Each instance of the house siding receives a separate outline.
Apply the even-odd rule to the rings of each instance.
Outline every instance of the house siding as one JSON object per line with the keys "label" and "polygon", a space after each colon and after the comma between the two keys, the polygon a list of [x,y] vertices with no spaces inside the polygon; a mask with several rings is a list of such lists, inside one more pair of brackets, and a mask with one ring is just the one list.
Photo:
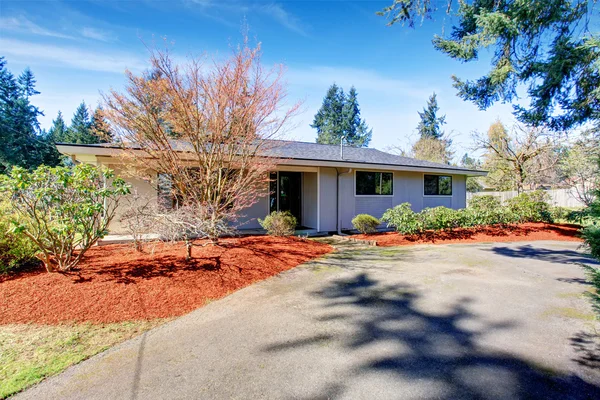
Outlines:
{"label": "house siding", "polygon": [[420,172],[373,170],[360,168],[359,171],[393,172],[394,176],[393,196],[355,196],[355,173],[340,175],[340,193],[342,197],[341,225],[343,229],[353,229],[351,220],[358,214],[364,213],[380,218],[387,209],[406,202],[410,203],[413,210],[417,212],[427,207],[443,206],[456,209],[466,207],[466,177],[462,175],[456,175],[450,174],[452,178],[452,196],[423,196],[423,177],[424,173]]}
{"label": "house siding", "polygon": [[320,167],[319,171],[320,198],[320,231],[334,231],[337,229],[336,225],[337,211],[337,200],[336,185],[337,173],[335,168]]}
{"label": "house siding", "polygon": [[[380,218],[387,209],[405,202],[410,202],[413,210],[418,212],[427,207],[444,206],[457,209],[466,207],[466,176],[450,174],[453,178],[453,196],[423,196],[423,172],[393,171],[394,178],[393,196],[355,196],[355,170],[340,169],[340,225],[342,229],[352,229],[352,219],[358,214],[365,213]],[[302,225],[316,229],[318,224],[321,231],[337,231],[337,168],[320,167],[318,172],[303,172]],[[237,227],[241,229],[260,229],[258,218],[264,218],[269,212],[269,196],[265,194],[255,204],[244,211],[237,222]],[[133,191],[156,200],[156,191],[151,183],[139,178],[131,177],[119,164],[106,164],[120,176],[133,186]],[[112,234],[127,234],[126,230],[119,218],[125,210],[125,206],[120,206],[114,219],[108,228]],[[392,171],[364,169],[360,170],[388,172]],[[316,209],[319,201],[320,212]],[[320,214],[320,225],[317,220]]]}

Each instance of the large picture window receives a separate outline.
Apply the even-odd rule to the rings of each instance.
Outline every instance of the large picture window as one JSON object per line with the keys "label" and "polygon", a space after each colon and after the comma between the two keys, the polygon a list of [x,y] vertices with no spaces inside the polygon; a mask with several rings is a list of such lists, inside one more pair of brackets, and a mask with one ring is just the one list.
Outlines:
{"label": "large picture window", "polygon": [[393,173],[387,172],[378,172],[356,171],[356,195],[393,195]]}
{"label": "large picture window", "polygon": [[424,175],[424,195],[452,195],[452,176],[436,175]]}

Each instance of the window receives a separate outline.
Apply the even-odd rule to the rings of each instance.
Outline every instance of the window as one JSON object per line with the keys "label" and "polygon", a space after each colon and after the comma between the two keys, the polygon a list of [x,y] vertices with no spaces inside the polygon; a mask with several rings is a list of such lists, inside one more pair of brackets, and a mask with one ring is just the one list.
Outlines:
{"label": "window", "polygon": [[434,175],[424,175],[424,195],[452,195],[452,176]]}
{"label": "window", "polygon": [[378,172],[356,171],[356,195],[393,195],[393,173],[383,172]]}

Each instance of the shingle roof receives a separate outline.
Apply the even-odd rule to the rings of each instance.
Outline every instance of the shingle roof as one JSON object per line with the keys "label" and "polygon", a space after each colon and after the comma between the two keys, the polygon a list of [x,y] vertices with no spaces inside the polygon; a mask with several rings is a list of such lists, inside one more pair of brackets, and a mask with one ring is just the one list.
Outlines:
{"label": "shingle roof", "polygon": [[[329,145],[306,142],[277,140],[273,141],[273,146],[269,146],[268,155],[272,157],[287,159],[352,163],[386,165],[404,167],[432,169],[442,169],[468,173],[469,172],[484,172],[471,169],[455,166],[410,158],[392,154],[371,148],[357,148],[344,146],[343,159],[341,155],[339,145]],[[112,144],[80,144],[58,143],[59,145],[89,147],[121,148]],[[172,145],[174,149],[181,151],[190,151],[191,147],[188,142],[180,141],[173,141]],[[138,146],[133,145],[129,148],[135,148]]]}
{"label": "shingle roof", "polygon": [[366,148],[344,147],[342,159],[339,145],[327,145],[307,142],[287,141],[280,141],[280,145],[274,147],[272,156],[291,159],[327,161],[375,164],[430,168],[458,170],[468,172],[473,170],[466,168],[410,158],[392,154],[371,148]]}

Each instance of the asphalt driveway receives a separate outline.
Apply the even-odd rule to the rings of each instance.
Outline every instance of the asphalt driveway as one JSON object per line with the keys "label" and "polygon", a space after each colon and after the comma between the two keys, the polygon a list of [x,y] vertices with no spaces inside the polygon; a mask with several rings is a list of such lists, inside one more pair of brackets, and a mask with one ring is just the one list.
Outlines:
{"label": "asphalt driveway", "polygon": [[600,328],[583,293],[590,287],[585,284],[583,271],[576,263],[591,261],[578,251],[576,242],[522,242],[516,243],[375,248],[351,247],[240,291],[71,368],[16,397],[35,399],[261,399],[354,399],[561,398],[600,399],[600,339],[595,334]]}

